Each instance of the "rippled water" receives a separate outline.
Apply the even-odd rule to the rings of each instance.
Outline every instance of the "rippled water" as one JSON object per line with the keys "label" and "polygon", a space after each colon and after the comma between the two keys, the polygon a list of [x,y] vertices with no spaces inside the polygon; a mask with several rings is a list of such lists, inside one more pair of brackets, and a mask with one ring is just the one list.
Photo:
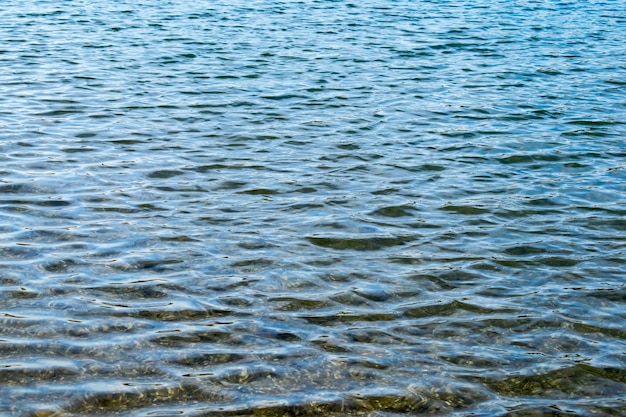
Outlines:
{"label": "rippled water", "polygon": [[0,12],[0,407],[2,415],[239,416],[383,416],[435,414],[462,416],[626,415],[626,3],[616,0],[594,1],[328,0],[30,1],[4,0]]}

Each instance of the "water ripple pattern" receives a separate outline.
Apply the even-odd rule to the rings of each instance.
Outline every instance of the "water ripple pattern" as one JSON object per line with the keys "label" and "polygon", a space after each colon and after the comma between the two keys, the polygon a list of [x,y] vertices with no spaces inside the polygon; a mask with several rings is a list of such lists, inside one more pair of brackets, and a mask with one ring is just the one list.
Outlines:
{"label": "water ripple pattern", "polygon": [[475,0],[249,0],[31,1],[3,0],[0,15],[0,414],[10,416],[357,416],[446,415],[455,416],[626,416],[626,3],[619,0]]}

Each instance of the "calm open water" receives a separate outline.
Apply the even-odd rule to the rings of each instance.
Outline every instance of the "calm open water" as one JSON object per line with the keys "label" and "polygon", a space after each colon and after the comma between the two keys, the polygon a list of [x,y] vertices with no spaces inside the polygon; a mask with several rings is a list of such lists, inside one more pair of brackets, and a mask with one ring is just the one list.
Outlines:
{"label": "calm open water", "polygon": [[0,414],[10,416],[388,416],[437,414],[455,416],[626,416],[626,2],[617,0],[578,1],[484,0],[320,0],[34,1],[3,0],[0,17]]}

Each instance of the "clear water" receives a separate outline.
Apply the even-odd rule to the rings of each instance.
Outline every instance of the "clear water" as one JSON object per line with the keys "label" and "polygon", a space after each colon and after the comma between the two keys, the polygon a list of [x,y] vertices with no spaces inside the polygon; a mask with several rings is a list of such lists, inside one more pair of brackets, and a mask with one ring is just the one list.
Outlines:
{"label": "clear water", "polygon": [[383,416],[440,414],[457,416],[626,415],[626,5],[624,1],[301,0],[4,1],[0,13],[0,414],[11,416],[296,416]]}

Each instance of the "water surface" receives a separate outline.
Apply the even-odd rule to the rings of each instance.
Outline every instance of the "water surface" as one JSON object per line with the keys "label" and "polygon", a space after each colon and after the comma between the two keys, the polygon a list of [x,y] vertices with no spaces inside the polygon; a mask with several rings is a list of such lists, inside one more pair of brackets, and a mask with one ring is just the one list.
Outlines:
{"label": "water surface", "polygon": [[0,399],[0,414],[15,416],[286,416],[387,416],[440,414],[453,416],[626,415],[626,99],[626,4],[622,1],[463,1],[459,0],[269,1],[96,1],[5,0],[0,15]]}

